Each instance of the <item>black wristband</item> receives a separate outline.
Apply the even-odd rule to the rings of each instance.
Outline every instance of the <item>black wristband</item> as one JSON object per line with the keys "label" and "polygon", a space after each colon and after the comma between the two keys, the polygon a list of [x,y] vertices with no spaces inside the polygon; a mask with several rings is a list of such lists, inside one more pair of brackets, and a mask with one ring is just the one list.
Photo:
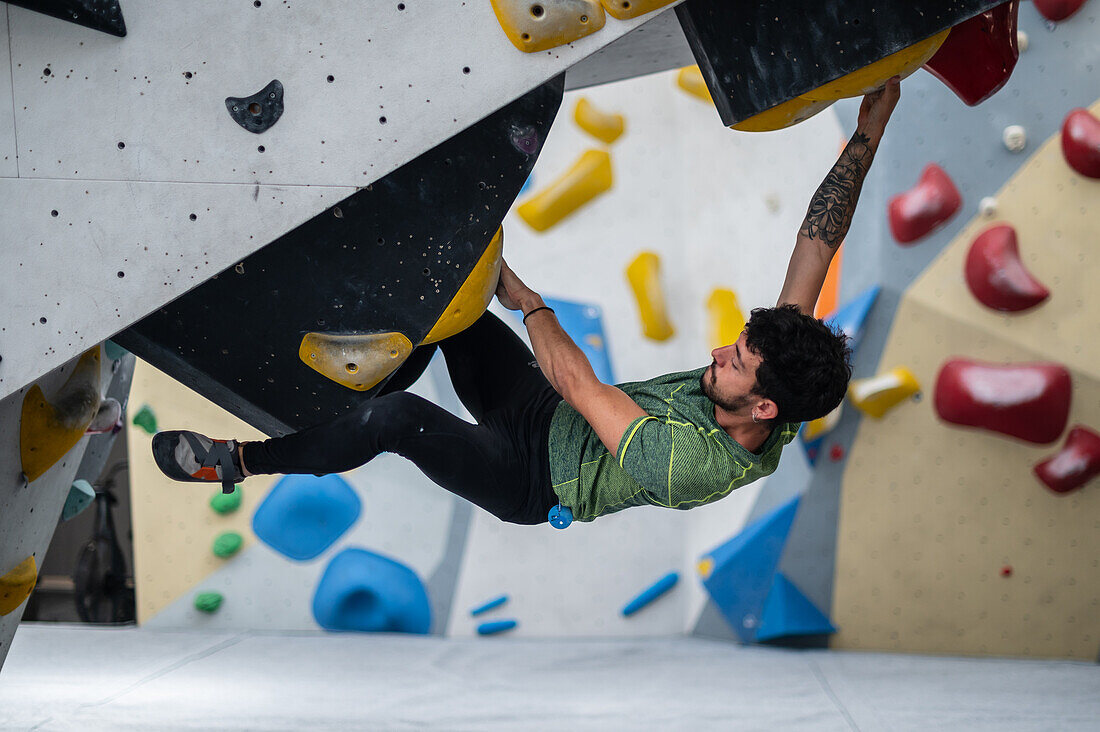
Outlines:
{"label": "black wristband", "polygon": [[523,316],[522,322],[525,326],[527,318],[533,314],[542,310],[548,310],[553,313],[554,311],[553,309],[547,306],[541,306],[535,308],[531,310]]}

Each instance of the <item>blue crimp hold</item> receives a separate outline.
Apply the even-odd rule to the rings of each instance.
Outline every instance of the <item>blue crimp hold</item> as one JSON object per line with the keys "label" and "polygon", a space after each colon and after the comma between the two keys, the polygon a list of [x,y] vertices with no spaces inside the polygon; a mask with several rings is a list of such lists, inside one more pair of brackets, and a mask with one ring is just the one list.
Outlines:
{"label": "blue crimp hold", "polygon": [[479,606],[474,608],[470,612],[471,616],[477,616],[502,605],[508,601],[508,595],[502,595],[494,599],[490,600]]}

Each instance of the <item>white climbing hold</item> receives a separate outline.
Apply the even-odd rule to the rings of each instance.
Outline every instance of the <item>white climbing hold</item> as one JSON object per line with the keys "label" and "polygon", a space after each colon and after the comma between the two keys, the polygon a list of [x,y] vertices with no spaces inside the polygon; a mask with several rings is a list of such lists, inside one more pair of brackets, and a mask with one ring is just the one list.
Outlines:
{"label": "white climbing hold", "polygon": [[1015,153],[1023,150],[1026,145],[1026,131],[1021,125],[1010,125],[1004,129],[1003,136],[1003,140],[1004,144],[1008,150]]}
{"label": "white climbing hold", "polygon": [[997,214],[997,200],[993,197],[986,196],[982,198],[979,204],[979,212],[982,217],[987,218],[991,218]]}
{"label": "white climbing hold", "polygon": [[1028,51],[1029,41],[1027,33],[1021,30],[1017,30],[1017,40],[1018,50],[1022,53]]}

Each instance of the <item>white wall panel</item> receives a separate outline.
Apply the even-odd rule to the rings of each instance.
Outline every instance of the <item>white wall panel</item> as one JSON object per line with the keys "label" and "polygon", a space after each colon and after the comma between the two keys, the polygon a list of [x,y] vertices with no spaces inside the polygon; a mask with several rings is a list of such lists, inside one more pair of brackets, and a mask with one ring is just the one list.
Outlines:
{"label": "white wall panel", "polygon": [[42,373],[134,323],[148,313],[244,258],[247,254],[353,192],[346,188],[48,180],[0,179],[0,197],[5,225],[0,247],[0,312],[4,313],[0,341],[0,398],[23,386]]}
{"label": "white wall panel", "polygon": [[14,177],[18,175],[16,151],[14,105],[12,97],[12,79],[10,61],[8,23],[8,7],[6,3],[0,11],[0,177]]}
{"label": "white wall panel", "polygon": [[[571,45],[532,55],[519,52],[502,32],[489,2],[363,2],[355,0],[268,1],[257,8],[250,2],[129,0],[124,6],[128,35],[120,39],[18,8],[11,8],[12,42],[23,176],[90,179],[366,185],[442,141],[648,20],[649,16],[622,22],[609,18],[603,29]],[[245,131],[229,118],[223,99],[252,95],[276,77],[285,87],[285,114],[262,136]]]}

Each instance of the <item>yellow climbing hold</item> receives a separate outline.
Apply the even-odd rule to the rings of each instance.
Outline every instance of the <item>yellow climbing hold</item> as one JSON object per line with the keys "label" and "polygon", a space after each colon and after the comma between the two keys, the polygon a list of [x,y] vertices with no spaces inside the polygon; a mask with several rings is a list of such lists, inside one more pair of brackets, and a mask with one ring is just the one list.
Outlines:
{"label": "yellow climbing hold", "polygon": [[731,129],[754,132],[779,130],[796,124],[817,114],[832,105],[834,100],[817,101],[809,100],[803,97],[794,98],[732,125]]}
{"label": "yellow climbing hold", "polygon": [[350,389],[365,391],[375,386],[402,364],[413,350],[412,342],[402,333],[395,332],[372,334],[335,334],[311,332],[305,335],[300,343],[299,357],[307,365],[328,378]]}
{"label": "yellow climbing hold", "polygon": [[574,113],[575,122],[582,129],[605,143],[610,144],[621,136],[625,128],[624,116],[620,114],[611,114],[602,112],[592,105],[586,97],[581,97],[575,106]]}
{"label": "yellow climbing hold", "polygon": [[604,9],[597,0],[551,0],[540,2],[536,0],[491,0],[491,4],[501,27],[514,46],[521,51],[529,53],[545,50],[569,43],[596,32],[604,26],[606,20]]}
{"label": "yellow climbing hold", "polygon": [[861,96],[881,87],[892,77],[896,75],[904,78],[912,74],[933,56],[945,40],[950,32],[949,28],[928,38],[911,45],[855,71],[822,85],[815,89],[801,95],[802,98],[814,101],[833,101],[844,98]]}
{"label": "yellow climbing hold", "polygon": [[874,418],[881,418],[891,409],[906,399],[920,392],[920,385],[915,376],[905,367],[897,367],[884,374],[868,378],[854,380],[849,384],[848,399],[861,411]]}
{"label": "yellow climbing hold", "polygon": [[842,406],[838,407],[825,416],[806,423],[802,431],[802,435],[803,441],[809,443],[833,430],[840,419]]}
{"label": "yellow climbing hold", "polygon": [[37,580],[37,569],[34,557],[30,555],[13,569],[0,577],[0,616],[7,615],[20,606],[33,590]]}
{"label": "yellow climbing hold", "polygon": [[705,557],[697,562],[696,568],[699,575],[704,579],[708,579],[714,567],[714,560],[710,557]]}
{"label": "yellow climbing hold", "polygon": [[494,296],[499,279],[504,239],[504,234],[502,226],[497,231],[477,263],[435,324],[420,344],[424,345],[443,340],[464,330],[478,320],[485,311]]}
{"label": "yellow climbing hold", "polygon": [[713,100],[702,74],[698,66],[695,65],[681,68],[677,75],[677,84],[682,89],[702,100],[712,104]]}
{"label": "yellow climbing hold", "polygon": [[663,341],[671,337],[675,331],[669,320],[663,292],[660,285],[659,270],[660,264],[658,255],[647,251],[639,254],[626,269],[626,274],[635,296],[642,321],[644,335],[654,340]]}
{"label": "yellow climbing hold", "polygon": [[715,288],[707,300],[709,315],[710,348],[714,349],[734,343],[740,336],[746,321],[738,303],[735,293],[731,290],[723,288]]}
{"label": "yellow climbing hold", "polygon": [[23,400],[20,427],[20,452],[23,471],[30,482],[41,476],[79,442],[97,412],[100,402],[100,350],[97,346],[83,354],[77,362],[71,374],[56,394],[52,402],[47,400],[41,388],[36,384],[29,389]]}
{"label": "yellow climbing hold", "polygon": [[650,12],[670,4],[673,0],[600,0],[603,6],[610,15],[619,20],[631,19]]}
{"label": "yellow climbing hold", "polygon": [[606,151],[592,149],[585,152],[569,170],[544,189],[527,200],[517,208],[518,215],[535,230],[544,232],[588,202],[611,188],[613,182],[610,156]]}

